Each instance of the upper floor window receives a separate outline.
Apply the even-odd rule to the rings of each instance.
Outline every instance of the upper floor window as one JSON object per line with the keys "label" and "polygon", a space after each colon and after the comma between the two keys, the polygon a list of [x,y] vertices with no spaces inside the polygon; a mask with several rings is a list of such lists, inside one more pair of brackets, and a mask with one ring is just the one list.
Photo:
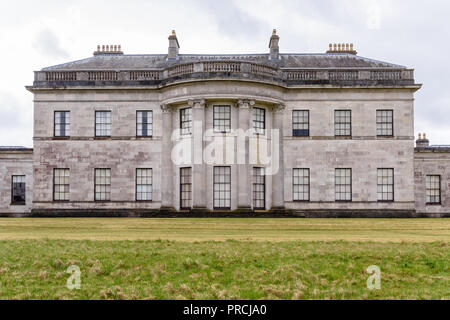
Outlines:
{"label": "upper floor window", "polygon": [[54,201],[69,201],[70,187],[69,179],[70,177],[70,173],[69,169],[54,169]]}
{"label": "upper floor window", "polygon": [[348,202],[352,201],[352,169],[335,169],[335,197],[336,201],[341,202]]}
{"label": "upper floor window", "polygon": [[335,136],[346,136],[350,137],[352,135],[351,124],[351,111],[349,110],[336,110],[335,113]]}
{"label": "upper floor window", "polygon": [[111,135],[111,112],[109,111],[96,111],[95,114],[96,121],[95,124],[95,133],[96,137],[110,137]]}
{"label": "upper floor window", "polygon": [[307,110],[294,110],[293,113],[293,136],[296,137],[308,137],[309,135],[309,111]]}
{"label": "upper floor window", "polygon": [[192,108],[186,108],[180,110],[180,124],[181,134],[183,135],[187,135],[192,134]]}
{"label": "upper floor window", "polygon": [[253,128],[256,134],[260,134],[264,135],[265,133],[266,126],[265,123],[265,109],[259,108],[253,108]]}
{"label": "upper floor window", "polygon": [[24,205],[26,202],[26,196],[25,198],[26,192],[26,183],[25,181],[26,177],[22,175],[18,175],[16,176],[12,176],[12,198],[11,200],[12,204],[19,205]]}
{"label": "upper floor window", "polygon": [[95,201],[110,201],[111,197],[111,169],[107,168],[109,169],[95,169]]}
{"label": "upper floor window", "polygon": [[213,118],[214,128],[214,132],[224,133],[226,132],[230,132],[231,128],[231,107],[229,106],[214,106],[214,113]]}
{"label": "upper floor window", "polygon": [[383,202],[387,202],[394,201],[394,169],[378,169],[377,179],[378,197],[378,201]]}
{"label": "upper floor window", "polygon": [[136,124],[136,135],[139,137],[151,137],[153,134],[153,115],[152,111],[137,111]]}
{"label": "upper floor window", "polygon": [[69,137],[70,135],[70,112],[68,111],[58,111],[54,112],[54,136],[57,137]]}
{"label": "upper floor window", "polygon": [[431,205],[434,204],[441,204],[441,176],[439,175],[427,175],[426,178],[426,202]]}
{"label": "upper floor window", "polygon": [[377,136],[393,136],[393,110],[377,110]]}

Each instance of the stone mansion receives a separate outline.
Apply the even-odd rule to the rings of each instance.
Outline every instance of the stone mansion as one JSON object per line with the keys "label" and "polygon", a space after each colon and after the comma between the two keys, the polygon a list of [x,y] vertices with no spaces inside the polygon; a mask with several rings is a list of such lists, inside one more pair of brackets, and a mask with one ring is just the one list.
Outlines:
{"label": "stone mansion", "polygon": [[414,126],[414,93],[422,87],[414,80],[414,69],[358,56],[352,44],[330,45],[326,53],[279,53],[279,37],[274,29],[269,42],[269,52],[265,54],[221,55],[179,54],[180,47],[175,31],[170,35],[168,54],[124,54],[120,45],[98,46],[92,57],[45,68],[35,73],[34,83],[26,88],[34,94],[34,148],[0,147],[0,214],[7,216],[225,216],[370,217],[442,217],[450,215],[450,146],[430,146],[426,136],[419,136],[415,147]]}

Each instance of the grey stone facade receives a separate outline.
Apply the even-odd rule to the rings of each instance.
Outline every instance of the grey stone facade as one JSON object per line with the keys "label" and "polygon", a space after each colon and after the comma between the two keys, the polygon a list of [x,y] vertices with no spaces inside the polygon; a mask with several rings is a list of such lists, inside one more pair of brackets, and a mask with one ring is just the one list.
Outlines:
{"label": "grey stone facade", "polygon": [[[18,210],[7,205],[3,194],[8,192],[8,178],[0,179],[0,212],[13,214],[19,212],[43,215],[64,216],[117,215],[122,216],[189,215],[246,216],[270,214],[274,216],[420,216],[424,214],[443,216],[450,213],[449,190],[450,159],[445,152],[432,152],[428,149],[414,149],[414,93],[422,86],[415,83],[413,69],[357,56],[352,46],[332,47],[326,54],[284,54],[279,52],[279,38],[274,31],[270,41],[270,54],[248,55],[184,55],[179,53],[180,46],[175,33],[169,36],[169,55],[124,55],[120,47],[98,48],[93,57],[44,69],[35,73],[35,82],[27,89],[34,94],[34,143],[33,162],[22,168],[27,177],[27,190],[33,186],[27,205]],[[229,145],[220,147],[228,152],[230,146],[236,146],[231,161],[207,163],[193,155],[188,163],[174,163],[172,153],[180,142],[207,150],[211,147],[210,141],[222,137]],[[265,142],[277,148],[269,148],[268,155],[279,160],[279,170],[264,178],[264,210],[254,211],[255,189],[253,167],[265,167],[267,171],[273,166],[260,160],[265,154],[261,147]],[[216,201],[214,167],[230,166],[230,191],[229,208],[216,208]],[[423,177],[430,172],[442,176],[442,203],[431,207],[423,201],[426,193]],[[70,196],[68,201],[54,201],[54,169],[70,169]],[[95,169],[111,168],[110,201],[95,201]],[[152,201],[137,201],[137,169],[152,169]],[[336,201],[336,169],[351,169],[351,201]],[[309,169],[308,201],[295,201],[293,169]],[[378,173],[386,167],[393,172],[393,201],[379,201]],[[191,167],[191,211],[181,211],[181,189],[180,169]],[[210,131],[214,126],[214,107],[229,106],[231,131],[227,133]],[[256,108],[264,110],[264,134],[250,133],[242,146],[235,130],[246,131],[254,127],[253,113]],[[351,111],[351,135],[335,136],[335,112],[340,110]],[[393,134],[388,136],[377,135],[377,113],[382,109],[393,113]],[[70,112],[70,137],[55,137],[54,115],[59,111]],[[96,137],[96,111],[111,111],[111,134],[107,137]],[[137,111],[152,111],[152,136],[137,137]],[[192,109],[193,135],[180,136],[177,140],[171,136],[181,125],[181,109]],[[294,134],[293,114],[296,110],[308,111],[309,133],[300,137]],[[11,167],[1,157],[0,174],[11,175]],[[196,140],[195,130],[201,130],[203,139]],[[258,163],[249,163],[253,154],[257,155]],[[241,164],[237,159],[241,153],[247,161]]]}

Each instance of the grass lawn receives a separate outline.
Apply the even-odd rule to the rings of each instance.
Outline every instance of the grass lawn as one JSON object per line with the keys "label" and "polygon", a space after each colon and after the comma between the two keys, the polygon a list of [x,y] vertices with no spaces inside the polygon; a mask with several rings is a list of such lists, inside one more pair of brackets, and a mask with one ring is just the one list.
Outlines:
{"label": "grass lawn", "polygon": [[[396,219],[392,220],[374,219],[333,219],[329,220],[295,219],[0,219],[0,299],[450,299],[450,219]],[[381,290],[368,291],[366,284],[369,275],[365,270],[373,264],[381,268]],[[70,275],[65,272],[72,265],[77,265],[81,271],[81,289],[70,291],[65,285]]]}

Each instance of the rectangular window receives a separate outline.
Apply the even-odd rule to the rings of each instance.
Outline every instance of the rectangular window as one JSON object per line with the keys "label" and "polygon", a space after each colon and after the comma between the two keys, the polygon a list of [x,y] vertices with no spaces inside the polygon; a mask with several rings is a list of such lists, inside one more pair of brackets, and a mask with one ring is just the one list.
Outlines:
{"label": "rectangular window", "polygon": [[151,137],[153,134],[153,112],[151,111],[137,111],[136,124],[136,135],[139,137]]}
{"label": "rectangular window", "polygon": [[95,201],[110,201],[111,199],[111,169],[95,169]]}
{"label": "rectangular window", "polygon": [[180,110],[180,124],[181,134],[184,135],[188,135],[192,134],[192,108],[186,108]]}
{"label": "rectangular window", "polygon": [[139,201],[152,201],[152,169],[136,169],[136,200]]}
{"label": "rectangular window", "polygon": [[265,125],[265,109],[259,108],[253,108],[253,128],[256,134],[259,134],[264,135],[266,126]]}
{"label": "rectangular window", "polygon": [[95,125],[95,129],[96,137],[110,137],[111,135],[111,112],[109,111],[96,111],[95,114],[96,119]]}
{"label": "rectangular window", "polygon": [[55,111],[54,114],[54,136],[57,137],[70,137],[70,112],[68,111]]}
{"label": "rectangular window", "polygon": [[214,106],[214,113],[213,117],[214,127],[214,132],[219,133],[223,133],[230,132],[231,128],[231,107],[229,106]]}
{"label": "rectangular window", "polygon": [[24,205],[26,202],[26,196],[25,198],[26,192],[26,183],[25,181],[26,177],[24,176],[12,176],[12,191],[11,196],[12,194],[12,198],[11,200],[12,204],[20,205]]}
{"label": "rectangular window", "polygon": [[231,167],[214,167],[214,209],[219,210],[231,210]]}
{"label": "rectangular window", "polygon": [[351,124],[351,111],[349,110],[336,110],[335,113],[335,136],[346,136],[350,137],[352,135]]}
{"label": "rectangular window", "polygon": [[310,201],[310,170],[308,169],[294,169],[293,174],[293,200],[296,201]]}
{"label": "rectangular window", "polygon": [[394,201],[394,169],[378,169],[377,185],[378,191],[378,201],[383,202],[389,202]]}
{"label": "rectangular window", "polygon": [[265,210],[265,168],[258,167],[254,167],[253,170],[253,206],[254,210]]}
{"label": "rectangular window", "polygon": [[377,110],[376,116],[377,118],[377,136],[384,136],[389,137],[393,136],[393,110]]}
{"label": "rectangular window", "polygon": [[309,111],[307,110],[294,110],[293,113],[293,136],[296,137],[307,137],[310,135],[309,130]]}
{"label": "rectangular window", "polygon": [[54,169],[54,188],[53,186],[54,194],[54,198],[53,196],[54,201],[68,201],[71,199],[69,198],[70,192],[70,186],[69,179],[70,173],[69,169]]}
{"label": "rectangular window", "polygon": [[352,169],[335,169],[335,198],[337,202],[348,202],[352,201]]}
{"label": "rectangular window", "polygon": [[426,177],[426,200],[427,204],[433,205],[436,204],[441,204],[441,176],[439,175],[429,175],[427,176]]}
{"label": "rectangular window", "polygon": [[181,168],[180,171],[180,206],[181,210],[187,210],[191,209],[192,205],[192,172],[191,168]]}

